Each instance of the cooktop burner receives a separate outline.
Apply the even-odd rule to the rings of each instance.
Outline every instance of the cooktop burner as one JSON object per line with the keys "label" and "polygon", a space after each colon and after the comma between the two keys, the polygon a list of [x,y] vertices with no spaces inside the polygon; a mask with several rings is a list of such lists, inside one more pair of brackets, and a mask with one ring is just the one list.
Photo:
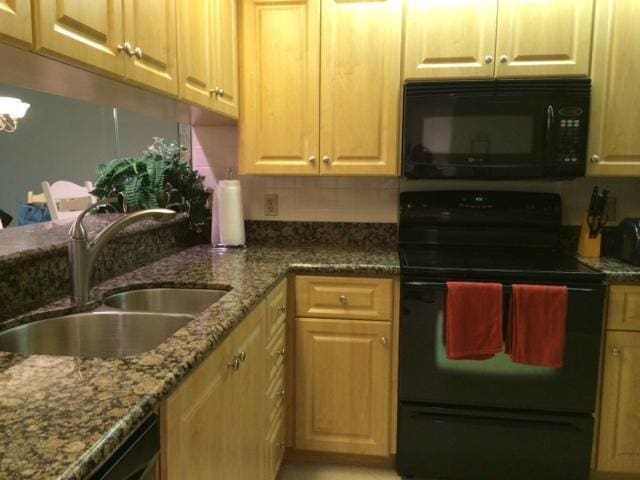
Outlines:
{"label": "cooktop burner", "polygon": [[550,280],[587,280],[591,281],[604,277],[601,273],[590,268],[569,255],[544,249],[475,247],[470,246],[458,247],[401,247],[400,252],[401,264],[403,273],[427,275],[443,275],[461,277],[485,275],[486,276],[499,276],[512,275],[535,278],[546,277]]}

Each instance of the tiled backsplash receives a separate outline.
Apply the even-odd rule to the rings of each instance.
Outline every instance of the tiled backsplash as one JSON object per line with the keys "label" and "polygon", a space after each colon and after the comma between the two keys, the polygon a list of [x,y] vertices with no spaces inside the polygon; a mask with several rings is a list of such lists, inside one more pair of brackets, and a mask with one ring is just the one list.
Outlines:
{"label": "tiled backsplash", "polygon": [[[595,184],[610,189],[612,196],[617,198],[617,220],[629,216],[640,216],[640,179],[592,178],[582,178],[571,181],[554,182],[548,181],[505,181],[501,182],[461,181],[407,181],[394,178],[354,177],[270,177],[248,176],[240,178],[243,188],[245,218],[249,220],[357,222],[397,223],[397,199],[399,191],[427,189],[459,189],[516,190],[561,193],[563,200],[564,217],[563,223],[567,225],[580,225],[589,200],[591,190]],[[193,127],[193,164],[206,178],[207,185],[213,188],[218,179],[226,178],[226,168],[231,168],[236,176],[238,171],[237,156],[238,135],[236,126],[217,127]],[[278,216],[265,216],[265,194],[274,193],[278,195]]]}

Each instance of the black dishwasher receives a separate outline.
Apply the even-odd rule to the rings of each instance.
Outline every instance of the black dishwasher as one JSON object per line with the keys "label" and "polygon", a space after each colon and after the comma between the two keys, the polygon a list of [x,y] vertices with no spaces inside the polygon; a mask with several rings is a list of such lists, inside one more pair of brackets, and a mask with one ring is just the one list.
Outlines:
{"label": "black dishwasher", "polygon": [[156,478],[156,468],[160,450],[160,436],[158,416],[152,413],[143,423],[88,480],[152,480]]}

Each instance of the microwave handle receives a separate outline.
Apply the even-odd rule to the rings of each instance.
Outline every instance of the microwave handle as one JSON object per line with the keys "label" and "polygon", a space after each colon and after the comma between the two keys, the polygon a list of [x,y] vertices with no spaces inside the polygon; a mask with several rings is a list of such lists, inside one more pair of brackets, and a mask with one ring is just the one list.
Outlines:
{"label": "microwave handle", "polygon": [[547,110],[546,136],[546,142],[548,146],[550,144],[550,140],[552,129],[554,122],[555,118],[555,114],[554,109],[552,105],[548,105]]}

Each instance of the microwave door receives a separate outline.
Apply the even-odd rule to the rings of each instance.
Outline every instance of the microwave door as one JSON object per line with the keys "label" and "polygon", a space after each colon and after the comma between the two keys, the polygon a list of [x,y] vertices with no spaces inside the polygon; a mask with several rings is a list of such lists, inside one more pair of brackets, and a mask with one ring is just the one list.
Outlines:
{"label": "microwave door", "polygon": [[411,178],[491,178],[536,177],[543,176],[546,162],[546,112],[541,112],[539,100],[518,96],[500,96],[492,95],[484,97],[460,95],[435,95],[409,99],[405,105],[405,123],[403,150],[404,163],[403,170],[405,176]]}

